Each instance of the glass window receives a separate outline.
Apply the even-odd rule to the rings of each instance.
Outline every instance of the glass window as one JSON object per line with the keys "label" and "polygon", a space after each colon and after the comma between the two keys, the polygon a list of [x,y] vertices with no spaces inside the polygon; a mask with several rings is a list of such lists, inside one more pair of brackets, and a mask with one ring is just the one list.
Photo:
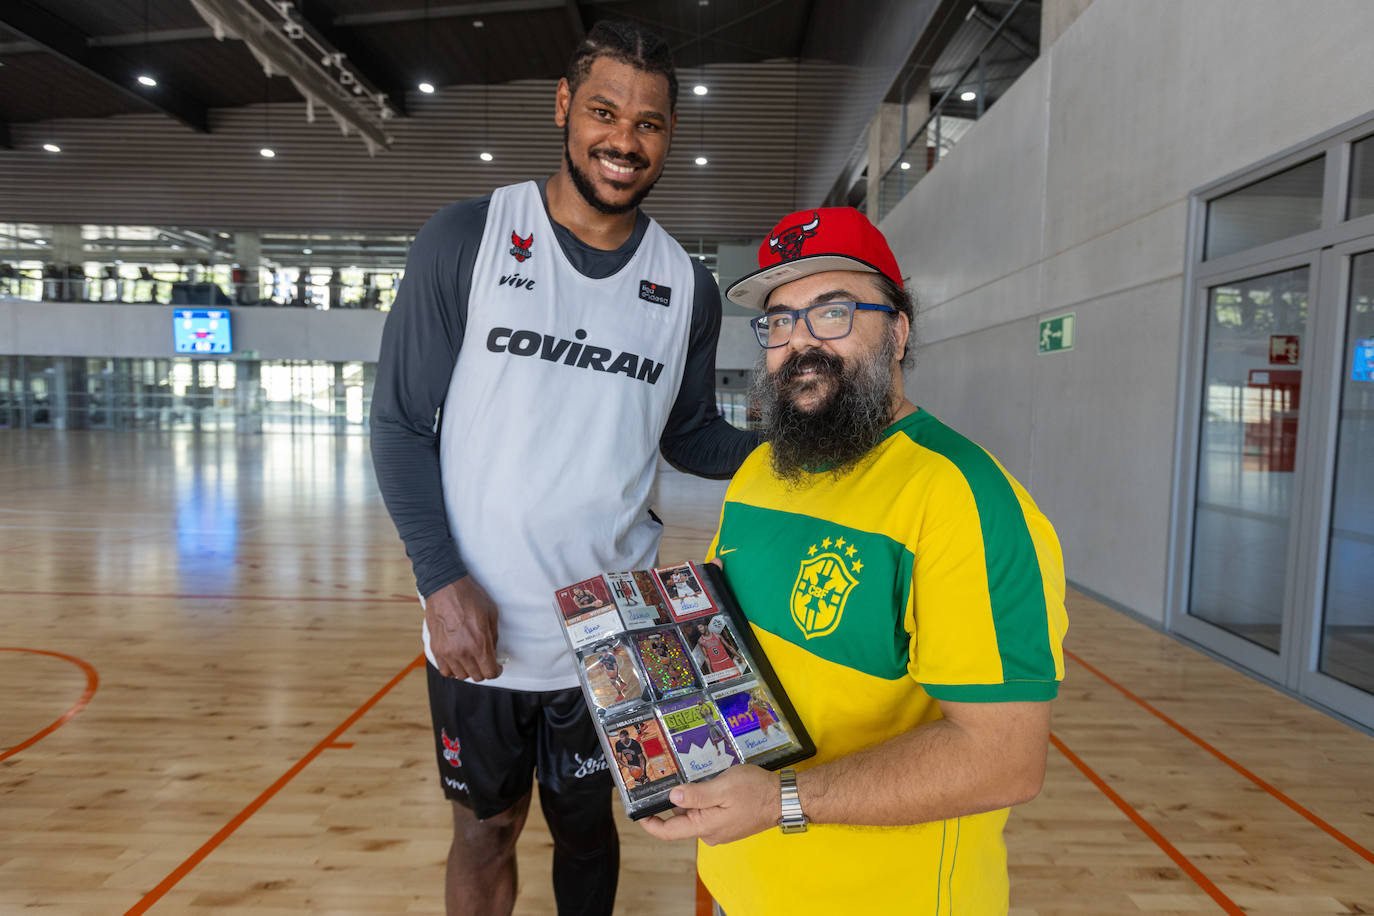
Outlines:
{"label": "glass window", "polygon": [[1374,135],[1352,144],[1352,164],[1350,188],[1350,195],[1347,218],[1354,219],[1374,213]]}
{"label": "glass window", "polygon": [[1279,651],[1284,602],[1303,361],[1306,357],[1309,269],[1304,267],[1219,286],[1210,290],[1189,613],[1272,650]]}
{"label": "glass window", "polygon": [[1374,360],[1374,251],[1353,257],[1338,437],[1319,670],[1367,692],[1374,693],[1374,470]]}
{"label": "glass window", "polygon": [[1204,259],[1213,259],[1317,229],[1321,222],[1324,170],[1324,155],[1313,159],[1208,202]]}

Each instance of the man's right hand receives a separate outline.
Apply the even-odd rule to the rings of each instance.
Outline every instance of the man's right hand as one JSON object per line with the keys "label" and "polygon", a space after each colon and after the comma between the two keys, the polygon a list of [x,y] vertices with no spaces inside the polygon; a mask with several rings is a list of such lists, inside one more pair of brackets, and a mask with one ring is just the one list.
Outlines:
{"label": "man's right hand", "polygon": [[430,642],[430,649],[440,674],[449,677],[478,681],[498,677],[503,671],[496,658],[497,630],[497,609],[487,592],[468,575],[430,594],[425,601],[425,616]]}

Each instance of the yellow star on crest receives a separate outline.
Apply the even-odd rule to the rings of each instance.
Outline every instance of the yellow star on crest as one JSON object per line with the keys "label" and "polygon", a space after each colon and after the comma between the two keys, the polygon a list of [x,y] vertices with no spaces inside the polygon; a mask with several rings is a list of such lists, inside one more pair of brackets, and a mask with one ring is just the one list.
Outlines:
{"label": "yellow star on crest", "polygon": [[853,570],[856,574],[861,571],[863,567],[862,561],[856,561],[853,566]]}
{"label": "yellow star on crest", "polygon": [[846,541],[842,538],[838,538],[835,542],[835,546],[838,548],[842,548]]}
{"label": "yellow star on crest", "polygon": [[822,549],[831,547],[831,541],[828,537],[822,541]]}
{"label": "yellow star on crest", "polygon": [[856,548],[851,544],[845,552],[846,556],[853,557],[856,552]]}
{"label": "yellow star on crest", "polygon": [[814,556],[817,551],[816,545],[811,545],[808,552],[808,556]]}

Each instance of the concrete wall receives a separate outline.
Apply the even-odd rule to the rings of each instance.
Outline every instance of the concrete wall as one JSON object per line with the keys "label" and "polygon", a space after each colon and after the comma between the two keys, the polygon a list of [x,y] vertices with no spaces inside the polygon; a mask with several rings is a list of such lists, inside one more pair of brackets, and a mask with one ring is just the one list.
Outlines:
{"label": "concrete wall", "polygon": [[[994,452],[1025,485],[1057,526],[1071,579],[1154,620],[1163,621],[1179,366],[1187,200],[1190,190],[1368,112],[1374,102],[1374,4],[1361,0],[1322,0],[1319,15],[1302,0],[1093,0],[963,141],[904,199],[882,224],[922,304],[916,328],[923,341],[907,388],[913,399]],[[1077,314],[1077,340],[1073,351],[1037,356],[1036,319],[1068,311]]]}
{"label": "concrete wall", "polygon": [[[91,303],[67,303],[0,300],[0,354],[14,355],[143,358],[173,358],[172,313],[175,306]],[[234,354],[253,351],[263,360],[288,359],[323,361],[376,361],[385,313],[374,311],[323,311],[295,308],[248,307],[231,309]]]}

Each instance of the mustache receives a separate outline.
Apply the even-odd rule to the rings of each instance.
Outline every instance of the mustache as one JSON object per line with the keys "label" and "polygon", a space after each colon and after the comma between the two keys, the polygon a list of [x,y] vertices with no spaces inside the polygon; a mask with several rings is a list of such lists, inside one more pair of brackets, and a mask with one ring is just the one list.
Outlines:
{"label": "mustache", "polygon": [[596,148],[589,151],[589,155],[595,158],[604,158],[618,164],[639,168],[647,168],[650,164],[648,160],[638,154],[630,152],[625,153],[609,148]]}
{"label": "mustache", "polygon": [[773,373],[774,380],[778,386],[784,387],[792,383],[804,371],[814,369],[818,375],[827,375],[834,377],[842,375],[845,367],[843,359],[833,354],[817,349],[812,349],[793,354]]}

